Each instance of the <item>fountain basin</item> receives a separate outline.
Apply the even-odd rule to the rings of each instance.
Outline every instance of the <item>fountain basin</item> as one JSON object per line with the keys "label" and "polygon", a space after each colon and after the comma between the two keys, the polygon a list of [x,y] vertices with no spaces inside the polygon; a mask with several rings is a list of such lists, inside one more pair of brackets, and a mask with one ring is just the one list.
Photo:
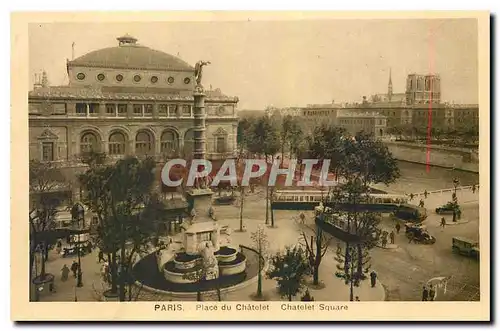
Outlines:
{"label": "fountain basin", "polygon": [[190,255],[183,252],[176,254],[173,260],[176,269],[184,270],[191,269],[195,267],[201,262],[202,258],[200,255]]}
{"label": "fountain basin", "polygon": [[[176,298],[182,300],[185,298],[196,298],[196,291],[208,291],[216,289],[218,287],[225,293],[235,291],[253,284],[257,281],[258,267],[258,253],[254,250],[242,245],[242,253],[237,254],[236,261],[232,262],[232,267],[227,265],[223,262],[219,262],[219,278],[201,283],[193,282],[183,278],[187,270],[182,270],[176,269],[173,260],[167,268],[166,263],[160,264],[154,253],[145,256],[135,262],[132,273],[137,285],[143,287],[145,291],[165,295],[171,298]],[[246,268],[241,272],[236,273],[243,268],[243,262]],[[167,278],[172,278],[174,282],[168,280]]]}
{"label": "fountain basin", "polygon": [[[163,273],[166,280],[172,283],[187,284],[195,283],[199,281],[196,277],[185,276],[193,273],[201,269],[200,263],[190,268],[184,268],[189,263],[193,263],[193,261],[185,262],[180,269],[178,266],[178,261],[172,260],[163,265]],[[245,272],[246,268],[246,258],[243,254],[236,251],[234,259],[230,261],[219,261],[218,265],[220,276],[234,276]],[[197,258],[194,262],[198,261],[201,258]]]}
{"label": "fountain basin", "polygon": [[219,271],[222,277],[223,276],[227,276],[236,275],[241,273],[245,271],[246,267],[246,257],[240,253],[237,253],[232,261],[226,262],[220,261],[219,264]]}
{"label": "fountain basin", "polygon": [[235,261],[238,253],[239,252],[235,249],[227,246],[222,246],[219,251],[215,252],[215,255],[219,262],[230,262]]}

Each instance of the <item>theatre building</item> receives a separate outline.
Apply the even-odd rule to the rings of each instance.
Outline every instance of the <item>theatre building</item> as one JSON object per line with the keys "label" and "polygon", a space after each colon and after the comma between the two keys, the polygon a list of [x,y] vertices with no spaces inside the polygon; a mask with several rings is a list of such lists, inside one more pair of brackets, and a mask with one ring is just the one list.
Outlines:
{"label": "theatre building", "polygon": [[[94,51],[66,62],[69,84],[65,86],[50,86],[45,76],[36,80],[33,90],[29,92],[29,159],[59,162],[64,165],[73,166],[80,164],[81,155],[90,151],[105,152],[113,160],[129,155],[142,156],[153,156],[160,162],[173,157],[189,157],[193,151],[193,130],[194,124],[193,111],[194,67],[175,56],[140,45],[135,38],[127,35],[117,38],[118,45]],[[235,156],[236,147],[237,111],[238,98],[227,96],[217,89],[206,91],[206,143],[207,159],[221,160]],[[216,71],[215,65],[209,69]]]}

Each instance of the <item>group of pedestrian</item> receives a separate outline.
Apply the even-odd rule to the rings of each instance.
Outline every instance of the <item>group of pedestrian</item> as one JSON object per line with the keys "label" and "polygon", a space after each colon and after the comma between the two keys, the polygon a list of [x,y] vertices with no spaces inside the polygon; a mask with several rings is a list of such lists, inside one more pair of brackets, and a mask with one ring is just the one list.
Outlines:
{"label": "group of pedestrian", "polygon": [[[388,243],[388,238],[389,236],[390,244],[394,245],[395,243],[395,235],[394,231],[392,231],[389,233],[386,231],[385,230],[382,234],[381,243],[382,248],[386,248]],[[399,234],[399,230],[397,226],[397,231]],[[399,223],[396,225],[400,227]]]}
{"label": "group of pedestrian", "polygon": [[422,297],[422,301],[434,301],[436,297],[436,292],[433,286],[431,284],[428,290],[426,285],[423,288]]}
{"label": "group of pedestrian", "polygon": [[[412,201],[414,199],[415,195],[416,194],[410,193],[409,197],[411,198],[408,200]],[[424,194],[424,199],[427,199],[428,195],[429,194],[427,190],[425,190],[423,194]],[[424,207],[424,202],[422,198],[419,202],[419,206],[422,207]]]}
{"label": "group of pedestrian", "polygon": [[77,278],[77,273],[79,269],[79,265],[77,261],[74,260],[70,268],[65,264],[64,264],[62,269],[61,270],[61,280],[63,281],[67,281],[69,276],[70,270],[72,273],[74,278]]}

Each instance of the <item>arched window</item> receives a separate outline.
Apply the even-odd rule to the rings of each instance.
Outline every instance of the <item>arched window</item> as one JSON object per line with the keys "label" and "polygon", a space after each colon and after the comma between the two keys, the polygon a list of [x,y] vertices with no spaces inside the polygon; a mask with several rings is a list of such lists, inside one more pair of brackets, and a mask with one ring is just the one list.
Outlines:
{"label": "arched window", "polygon": [[191,129],[187,131],[184,136],[184,146],[183,151],[185,156],[192,155],[194,151],[194,131]]}
{"label": "arched window", "polygon": [[126,150],[126,139],[124,134],[120,132],[115,132],[110,135],[109,140],[109,154],[112,155],[124,155]]}
{"label": "arched window", "polygon": [[161,145],[160,146],[160,150],[163,155],[169,155],[174,153],[177,152],[178,148],[178,138],[177,134],[173,131],[169,130],[167,130],[162,133],[160,140]]}
{"label": "arched window", "polygon": [[135,150],[137,155],[151,155],[153,152],[154,146],[154,142],[152,136],[149,132],[145,131],[139,131],[136,136],[136,150]]}
{"label": "arched window", "polygon": [[85,132],[81,137],[80,145],[80,149],[81,153],[98,152],[100,151],[100,146],[97,136],[92,132]]}

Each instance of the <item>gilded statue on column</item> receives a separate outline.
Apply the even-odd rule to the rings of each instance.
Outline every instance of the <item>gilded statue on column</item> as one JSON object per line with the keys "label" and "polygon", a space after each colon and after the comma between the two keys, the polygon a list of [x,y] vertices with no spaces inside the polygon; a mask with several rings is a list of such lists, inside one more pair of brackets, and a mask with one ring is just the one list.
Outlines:
{"label": "gilded statue on column", "polygon": [[195,66],[195,78],[197,86],[201,86],[202,88],[201,80],[202,82],[202,77],[203,67],[212,63],[209,61],[203,61],[201,60],[197,62]]}

